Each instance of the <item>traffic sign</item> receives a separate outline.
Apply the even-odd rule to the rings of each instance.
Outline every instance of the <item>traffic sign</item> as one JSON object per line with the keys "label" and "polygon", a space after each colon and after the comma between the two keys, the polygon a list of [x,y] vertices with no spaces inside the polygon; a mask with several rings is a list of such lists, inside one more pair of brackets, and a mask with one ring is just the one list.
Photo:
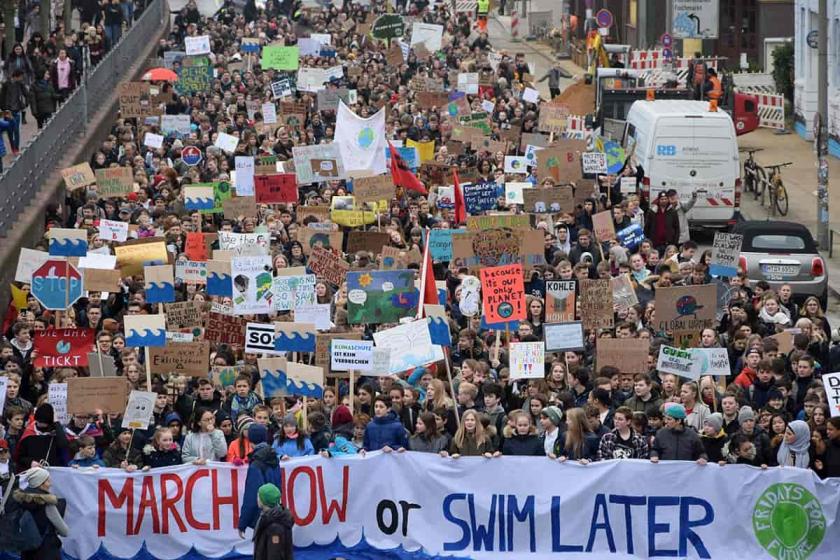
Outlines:
{"label": "traffic sign", "polygon": [[813,49],[817,49],[819,45],[819,34],[818,30],[811,30],[806,36],[806,42],[809,47]]}
{"label": "traffic sign", "polygon": [[199,164],[202,160],[202,152],[198,147],[194,146],[187,146],[182,149],[181,158],[185,165],[190,166],[195,166]]}
{"label": "traffic sign", "polygon": [[599,27],[608,28],[612,26],[614,22],[613,14],[607,9],[602,9],[597,12],[595,17]]}
{"label": "traffic sign", "polygon": [[83,295],[83,279],[79,271],[71,264],[64,260],[49,259],[32,273],[31,293],[47,310],[64,310],[75,303]]}
{"label": "traffic sign", "polygon": [[662,49],[662,55],[665,60],[671,60],[673,57],[673,51],[671,48],[667,47]]}
{"label": "traffic sign", "polygon": [[660,36],[660,41],[664,48],[670,49],[673,45],[673,38],[671,34],[666,32]]}

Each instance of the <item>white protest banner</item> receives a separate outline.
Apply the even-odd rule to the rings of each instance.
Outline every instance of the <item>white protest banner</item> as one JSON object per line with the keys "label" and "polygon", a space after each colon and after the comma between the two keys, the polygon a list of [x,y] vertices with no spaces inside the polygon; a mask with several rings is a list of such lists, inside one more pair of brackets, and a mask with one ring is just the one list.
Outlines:
{"label": "white protest banner", "polygon": [[152,417],[157,396],[155,392],[132,390],[129,396],[122,422],[121,427],[127,429],[134,429],[147,430]]}
{"label": "white protest banner", "polygon": [[335,371],[347,371],[351,370],[365,372],[371,369],[373,357],[373,341],[367,341],[336,339],[331,339],[331,369]]}
{"label": "white protest banner", "polygon": [[216,140],[214,146],[219,148],[224,151],[230,153],[234,153],[238,145],[239,141],[238,137],[223,132],[219,132]]}
{"label": "white protest banner", "polygon": [[99,223],[100,238],[106,240],[120,242],[126,241],[128,234],[128,223],[126,222],[117,221],[102,219]]}
{"label": "white protest banner", "polygon": [[743,240],[743,235],[739,234],[733,234],[720,232],[716,232],[714,238],[709,273],[713,276],[733,277],[737,275],[739,259]]}
{"label": "white protest banner", "polygon": [[268,102],[261,105],[261,111],[263,115],[263,122],[266,124],[274,124],[278,122],[277,119],[276,107],[273,102]]}
{"label": "white protest banner", "polygon": [[331,308],[330,304],[323,304],[313,303],[315,304],[298,305],[294,310],[295,322],[314,324],[317,330],[321,331],[330,330],[333,325],[331,318]]}
{"label": "white protest banner", "polygon": [[822,378],[830,411],[831,417],[840,417],[840,372],[831,373],[823,374]]}
{"label": "white protest banner", "polygon": [[274,324],[254,323],[250,322],[246,324],[245,343],[245,352],[276,355],[285,355],[285,351],[275,351],[275,329]]}
{"label": "white protest banner", "polygon": [[545,350],[550,352],[565,351],[573,351],[582,350],[584,346],[583,326],[581,321],[574,321],[565,323],[549,324],[544,324]]}
{"label": "white protest banner", "polygon": [[602,152],[587,152],[581,154],[582,168],[584,174],[606,174],[608,170],[606,154]]}
{"label": "white protest banner", "polygon": [[67,411],[68,387],[68,383],[50,383],[48,386],[48,402],[53,408],[55,421],[65,425],[69,421],[70,417]]}
{"label": "white protest banner", "polygon": [[[770,468],[760,472],[750,465],[700,465],[683,461],[616,460],[595,462],[583,467],[573,460],[562,464],[539,457],[505,456],[489,461],[480,456],[443,459],[436,454],[411,452],[396,454],[371,452],[363,456],[325,458],[317,455],[280,462],[281,500],[293,517],[295,556],[310,558],[354,558],[362,546],[369,558],[388,557],[398,548],[403,557],[420,559],[531,560],[674,557],[698,559],[765,559],[834,560],[840,545],[836,522],[840,513],[840,480],[820,480],[807,468]],[[54,490],[67,500],[68,535],[64,537],[62,553],[81,560],[99,558],[105,549],[113,558],[251,557],[253,542],[250,529],[243,540],[236,532],[240,514],[246,512],[245,526],[255,520],[260,511],[245,506],[246,467],[215,461],[206,465],[188,464],[129,473],[123,469],[100,469],[95,475],[80,469],[50,467]]]}
{"label": "white protest banner", "polygon": [[255,162],[253,156],[235,156],[235,189],[237,196],[254,196],[255,192],[254,181]]}
{"label": "white protest banner", "polygon": [[656,368],[660,373],[671,373],[688,379],[695,380],[700,377],[693,365],[693,362],[691,349],[681,349],[665,345],[661,345],[659,353]]}
{"label": "white protest banner", "polygon": [[258,256],[239,256],[231,259],[231,274],[233,286],[233,303],[234,313],[238,315],[265,313],[271,312],[272,265],[270,256],[266,255]]}
{"label": "white protest banner", "polygon": [[144,141],[143,145],[154,149],[158,149],[162,148],[165,136],[149,132],[145,132]]}
{"label": "white protest banner", "polygon": [[209,35],[202,35],[200,36],[188,36],[184,38],[185,42],[185,51],[188,56],[191,55],[211,54],[211,48]]}
{"label": "white protest banner", "polygon": [[522,342],[510,344],[510,355],[509,359],[511,379],[519,379],[536,378],[541,379],[545,377],[545,343],[541,341],[539,342]]}
{"label": "white protest banner", "polygon": [[416,367],[439,361],[444,359],[442,348],[432,343],[427,320],[419,320],[402,324],[392,328],[374,333],[373,335],[376,347],[390,349],[390,363],[388,373],[395,374]]}
{"label": "white protest banner", "polygon": [[726,376],[731,375],[729,356],[727,348],[693,348],[690,349],[694,363],[696,378],[704,375],[715,376]]}
{"label": "white protest banner", "polygon": [[32,273],[36,270],[50,258],[49,253],[45,251],[40,251],[21,247],[15,275],[15,281],[29,284],[32,280]]}

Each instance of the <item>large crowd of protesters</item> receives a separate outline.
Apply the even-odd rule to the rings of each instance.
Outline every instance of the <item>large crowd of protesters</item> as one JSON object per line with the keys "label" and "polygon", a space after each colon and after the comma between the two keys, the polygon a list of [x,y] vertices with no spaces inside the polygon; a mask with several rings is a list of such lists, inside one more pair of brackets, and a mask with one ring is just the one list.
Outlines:
{"label": "large crowd of protesters", "polygon": [[[441,361],[395,375],[360,377],[353,387],[343,380],[325,387],[323,399],[261,396],[256,355],[226,343],[211,345],[211,366],[238,368],[234,382],[225,388],[216,379],[154,374],[150,389],[158,395],[148,430],[123,430],[120,415],[93,410],[60,423],[47,397],[49,384],[88,374],[85,368],[34,367],[33,336],[52,327],[94,328],[97,350],[112,357],[130,389],[147,389],[143,353],[126,345],[123,316],[156,312],[146,303],[142,277],[123,277],[120,290],[106,295],[91,291],[62,316],[62,324],[33,297],[6,322],[0,357],[7,390],[0,428],[0,478],[35,469],[26,492],[50,493],[40,466],[141,470],[220,460],[249,467],[240,529],[253,528],[260,514],[254,497],[265,482],[278,482],[277,465],[290,458],[319,454],[329,457],[381,450],[430,452],[444,457],[522,455],[582,463],[618,459],[677,460],[812,469],[821,477],[840,476],[840,418],[831,418],[820,375],[838,369],[840,358],[824,308],[816,297],[802,299],[788,284],[774,291],[766,282],[749,282],[745,275],[713,280],[709,272],[710,252],[700,253],[689,232],[686,205],[672,192],[650,201],[618,190],[619,176],[604,176],[574,185],[588,196],[573,213],[534,216],[533,227],[544,231],[544,261],[526,282],[527,318],[510,331],[487,330],[460,310],[461,281],[468,272],[449,262],[434,262],[435,279],[447,282],[446,307],[453,344],[451,351],[452,384]],[[200,17],[192,1],[176,18],[171,34],[160,42],[159,53],[184,50],[184,37],[210,35],[215,76],[210,90],[182,96],[163,83],[165,115],[190,114],[192,133],[182,138],[167,137],[160,149],[145,147],[142,140],[156,125],[137,119],[116,118],[110,135],[89,159],[93,170],[124,165],[133,169],[136,191],[123,198],[100,198],[94,186],[69,193],[64,207],[50,208],[45,226],[86,229],[90,250],[110,247],[97,228],[101,219],[130,222],[133,237],[163,237],[174,260],[183,259],[187,232],[268,232],[274,272],[308,263],[299,235],[302,206],[329,206],[332,198],[350,193],[343,179],[300,186],[299,204],[261,204],[256,217],[229,218],[184,209],[183,186],[200,182],[230,181],[235,155],[292,157],[292,147],[331,142],[335,132],[335,111],[317,111],[314,93],[294,92],[308,108],[301,125],[264,126],[260,112],[248,114],[247,103],[273,101],[270,85],[280,74],[242,63],[240,44],[243,36],[291,46],[308,33],[330,34],[334,53],[329,58],[301,57],[301,66],[344,66],[344,77],[327,86],[354,89],[358,95],[351,108],[363,117],[387,107],[387,133],[391,140],[435,141],[434,161],[498,182],[527,181],[538,187],[555,185],[553,178],[537,176],[536,167],[519,176],[504,173],[504,155],[467,148],[457,156],[447,148],[454,122],[445,108],[420,108],[412,84],[416,77],[439,79],[451,91],[451,69],[487,72],[493,80],[467,99],[477,111],[489,100],[494,141],[506,130],[537,131],[539,105],[521,100],[520,89],[533,73],[523,54],[496,51],[487,35],[474,29],[475,16],[416,1],[401,7],[407,16],[446,28],[442,50],[421,60],[413,50],[399,67],[385,64],[385,45],[359,32],[370,14],[384,11],[379,2],[302,10],[297,3],[269,1],[259,8],[250,0],[241,13],[227,6],[211,18]],[[610,277],[629,273],[640,304],[615,308],[615,328],[587,331],[585,350],[546,355],[544,379],[511,379],[507,343],[544,340],[546,281]],[[660,287],[701,285],[724,281],[732,294],[715,325],[699,333],[699,347],[727,349],[732,374],[722,380],[704,376],[693,382],[655,370],[658,348],[673,338],[655,327],[655,293]],[[87,42],[92,63],[114,40],[108,4],[78,34],[37,35],[8,54],[2,106],[20,116],[26,104],[9,105],[9,89],[20,87],[58,100],[76,84],[79,44]],[[377,227],[390,234],[390,246],[407,252],[424,250],[424,228],[459,228],[454,210],[437,204],[439,185],[420,172],[427,194],[398,186]],[[595,367],[599,338],[640,338],[650,342],[649,372],[630,374],[611,366]],[[348,325],[348,287],[317,278],[316,302],[331,304],[332,332],[354,332],[369,340],[374,332],[394,325]],[[647,238],[632,252],[612,241],[598,249],[593,234],[592,214],[612,210],[616,230],[639,223]],[[231,299],[208,295],[201,284],[178,284],[177,300],[229,304]],[[66,528],[52,515],[44,526],[50,535],[37,558],[50,558]],[[352,270],[377,269],[382,255],[370,252],[342,253]],[[220,131],[240,139],[234,155],[212,145]],[[187,166],[180,156],[186,146],[199,146],[205,158],[198,166]],[[798,328],[791,351],[781,352],[775,334],[787,328]],[[62,57],[70,57],[71,81],[62,81]],[[499,210],[522,214],[522,206],[499,202]],[[635,176],[638,170],[630,159],[618,175]],[[37,103],[30,106],[39,123],[44,116]],[[487,61],[491,51],[502,57],[496,66]],[[276,317],[246,317],[267,323]],[[508,154],[522,154],[512,142]]]}

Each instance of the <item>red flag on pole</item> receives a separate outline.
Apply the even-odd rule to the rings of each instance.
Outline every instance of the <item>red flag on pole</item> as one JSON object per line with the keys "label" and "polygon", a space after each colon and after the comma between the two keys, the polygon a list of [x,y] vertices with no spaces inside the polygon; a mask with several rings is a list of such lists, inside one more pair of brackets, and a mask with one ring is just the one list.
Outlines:
{"label": "red flag on pole", "polygon": [[407,189],[412,190],[424,195],[428,194],[427,190],[423,184],[411,171],[406,163],[393,145],[389,141],[390,159],[390,168],[392,175],[392,179],[395,186],[401,186]]}
{"label": "red flag on pole", "polygon": [[429,229],[426,227],[426,242],[421,273],[420,296],[418,306],[418,313],[417,318],[423,318],[425,314],[424,306],[427,304],[436,305],[440,304],[437,292],[433,269],[433,265],[429,247]]}
{"label": "red flag on pole", "polygon": [[466,220],[467,213],[462,191],[461,188],[457,168],[453,168],[454,194],[454,199],[455,221],[456,224],[463,224]]}

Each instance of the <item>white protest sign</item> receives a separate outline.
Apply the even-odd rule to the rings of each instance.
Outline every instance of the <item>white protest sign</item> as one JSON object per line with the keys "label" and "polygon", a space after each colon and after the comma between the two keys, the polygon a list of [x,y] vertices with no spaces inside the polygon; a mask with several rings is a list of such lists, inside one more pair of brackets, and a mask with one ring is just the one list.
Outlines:
{"label": "white protest sign", "polygon": [[367,375],[376,376],[385,376],[392,375],[389,373],[390,365],[390,357],[391,351],[387,348],[382,348],[374,347],[373,352],[373,356],[371,368],[367,373]]}
{"label": "white protest sign", "polygon": [[112,270],[116,268],[116,255],[94,253],[89,251],[86,256],[79,258],[78,268],[106,270]]}
{"label": "white protest sign", "polygon": [[505,182],[505,200],[507,204],[524,204],[524,196],[523,189],[532,188],[532,184],[529,182]]}
{"label": "white protest sign", "polygon": [[161,149],[164,141],[164,135],[155,134],[150,132],[146,132],[144,139],[144,146],[146,146],[155,149]]}
{"label": "white protest sign", "polygon": [[744,235],[716,232],[714,238],[709,272],[713,276],[735,277],[738,272],[738,264]]}
{"label": "white protest sign", "polygon": [[276,108],[273,102],[264,103],[261,107],[261,111],[263,115],[263,122],[266,124],[273,124],[277,123],[277,117]]}
{"label": "white protest sign", "polygon": [[636,177],[622,177],[620,180],[620,192],[623,194],[635,194],[637,186],[637,181]]}
{"label": "white protest sign", "polygon": [[823,374],[822,378],[825,390],[831,417],[840,417],[840,372],[836,372],[832,373]]}
{"label": "white protest sign", "polygon": [[544,324],[545,346],[545,350],[550,352],[563,351],[571,351],[582,350],[584,347],[584,341],[582,321],[574,321],[574,322],[551,324]]}
{"label": "white protest sign", "polygon": [[366,372],[371,369],[373,357],[373,341],[348,340],[342,339],[333,339],[331,342],[331,369],[335,371],[347,371],[352,370]]}
{"label": "white protest sign", "polygon": [[481,101],[481,106],[484,111],[488,113],[493,113],[495,109],[495,104],[493,101],[487,100],[486,99]]}
{"label": "white protest sign", "polygon": [[685,350],[665,345],[661,345],[656,368],[661,373],[671,373],[688,379],[695,380],[699,377],[693,365],[692,353],[690,349]]}
{"label": "white protest sign", "polygon": [[32,280],[32,273],[47,261],[50,257],[48,252],[35,250],[26,248],[21,248],[15,275],[15,281],[29,284]]}
{"label": "white protest sign", "polygon": [[439,51],[442,45],[443,25],[430,24],[419,22],[414,22],[412,28],[410,47],[422,43],[429,52],[433,53]]}
{"label": "white protest sign", "polygon": [[[416,367],[439,361],[444,359],[443,352],[440,346],[432,344],[427,320],[420,320],[407,323],[382,331],[377,332],[373,334],[376,346],[380,348],[386,348],[390,350],[390,359],[388,373],[395,374]],[[384,376],[386,372],[381,372]]]}
{"label": "white protest sign", "polygon": [[332,39],[331,34],[319,33],[310,33],[310,39],[317,41],[320,45],[330,45]]}
{"label": "white protest sign", "polygon": [[298,306],[294,311],[295,322],[314,324],[317,330],[330,330],[333,325],[330,316],[331,307],[330,304],[319,304],[315,304]]}
{"label": "white protest sign", "polygon": [[581,154],[581,158],[583,171],[584,174],[607,174],[608,170],[606,154],[602,152],[587,152]]}
{"label": "white protest sign", "polygon": [[153,392],[133,390],[130,393],[121,427],[127,429],[137,429],[144,430],[148,429],[149,424],[153,415],[157,394]]}
{"label": "white protest sign", "polygon": [[249,322],[246,326],[245,352],[278,355],[285,355],[285,352],[275,350],[274,342],[275,338],[275,328],[273,324],[253,323]]}
{"label": "white protest sign", "polygon": [[278,276],[273,278],[272,289],[274,296],[272,302],[273,309],[276,311],[287,311],[294,310],[302,306],[315,304],[315,289],[316,277],[313,273],[312,274],[300,275]]}
{"label": "white protest sign", "polygon": [[203,35],[201,36],[191,37],[189,36],[185,37],[185,51],[187,55],[193,55],[210,54],[211,52],[210,40],[209,35]]}
{"label": "white protest sign", "polygon": [[250,156],[235,156],[235,189],[237,196],[254,196],[255,192],[254,181],[254,170],[255,166],[254,157]]}
{"label": "white protest sign", "polygon": [[521,379],[536,378],[541,379],[545,377],[545,346],[543,341],[538,342],[522,342],[510,344],[510,355],[509,359],[511,379]]}
{"label": "white protest sign", "polygon": [[272,268],[271,257],[267,255],[259,255],[255,256],[236,256],[231,259],[231,274],[233,286],[233,305],[234,311],[237,315],[267,313],[271,313],[271,292],[272,280],[271,272]]}
{"label": "white protest sign", "polygon": [[694,360],[695,376],[698,377],[705,375],[714,376],[726,376],[731,375],[730,365],[728,351],[726,348],[692,348],[691,352]]}
{"label": "white protest sign", "polygon": [[223,132],[219,132],[216,140],[214,146],[219,148],[224,151],[230,153],[234,153],[238,145],[239,140],[236,136],[228,134]]}
{"label": "white protest sign", "polygon": [[182,136],[188,136],[191,132],[191,120],[190,115],[161,115],[161,131],[166,135],[176,134]]}
{"label": "white protest sign", "polygon": [[101,219],[99,225],[100,238],[105,240],[121,242],[126,241],[128,234],[128,228],[129,224],[125,222]]}
{"label": "white protest sign", "polygon": [[472,95],[478,94],[479,86],[479,73],[459,73],[457,77],[457,90],[464,93]]}
{"label": "white protest sign", "polygon": [[62,424],[66,424],[69,420],[69,416],[67,410],[67,402],[68,392],[67,383],[50,383],[48,387],[48,401],[52,406],[54,410],[54,420]]}
{"label": "white protest sign", "polygon": [[539,94],[538,90],[531,88],[526,88],[523,92],[522,97],[523,101],[536,104],[539,103]]}

